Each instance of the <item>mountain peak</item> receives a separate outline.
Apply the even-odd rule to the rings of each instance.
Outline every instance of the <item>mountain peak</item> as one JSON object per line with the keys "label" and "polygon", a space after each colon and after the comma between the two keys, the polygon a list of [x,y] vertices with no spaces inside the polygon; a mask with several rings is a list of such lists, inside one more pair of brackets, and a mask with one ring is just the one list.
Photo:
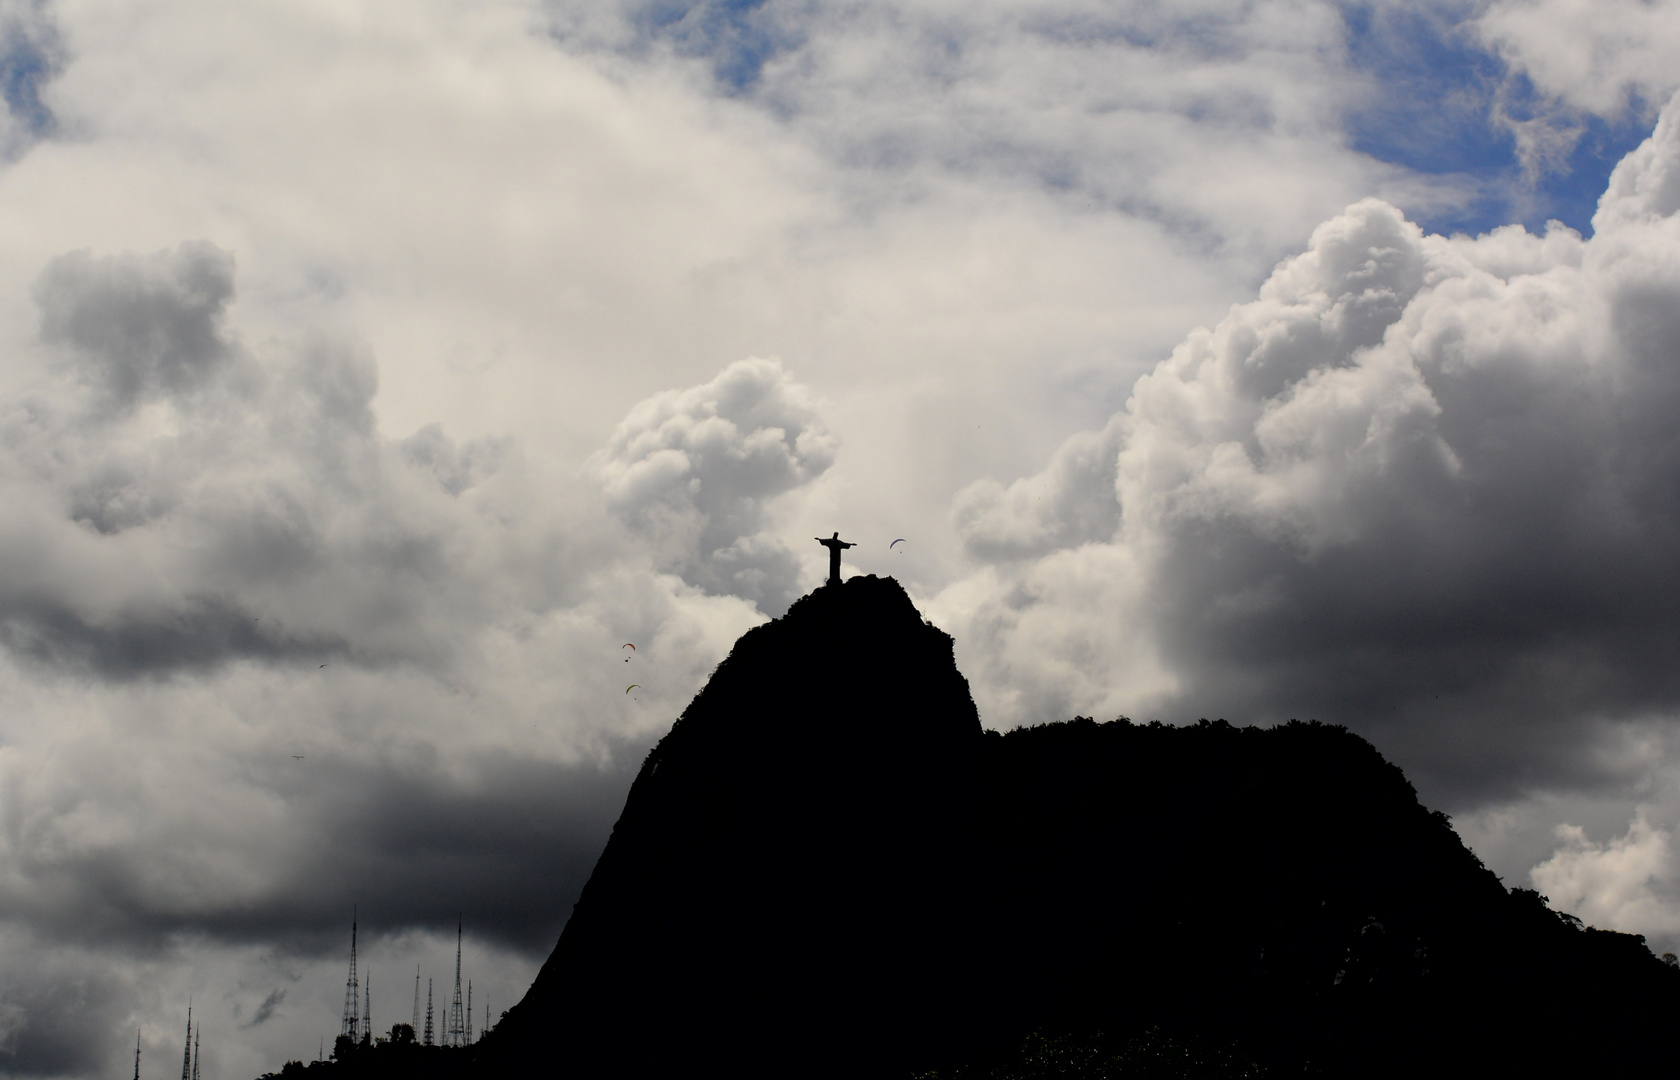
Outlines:
{"label": "mountain peak", "polygon": [[[950,637],[924,621],[897,581],[866,575],[816,589],[781,617],[746,632],[644,763],[611,838],[552,956],[524,1000],[507,1016],[490,1053],[501,1071],[536,1070],[555,1053],[582,1076],[785,1075],[787,1061],[799,1057],[803,1075],[858,1075],[938,1041],[949,1024],[924,999],[961,971],[982,733],[966,681],[955,668]],[[824,1047],[813,1073],[811,1046]]]}

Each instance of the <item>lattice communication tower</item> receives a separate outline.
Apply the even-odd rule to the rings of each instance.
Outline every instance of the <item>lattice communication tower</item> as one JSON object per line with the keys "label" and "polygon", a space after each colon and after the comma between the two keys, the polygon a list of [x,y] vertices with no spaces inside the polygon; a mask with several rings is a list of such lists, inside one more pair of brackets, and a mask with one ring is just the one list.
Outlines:
{"label": "lattice communication tower", "polygon": [[341,1035],[350,1037],[353,1044],[360,1041],[360,990],[357,972],[356,941],[357,933],[357,912],[353,906],[352,937],[349,966],[341,1024]]}

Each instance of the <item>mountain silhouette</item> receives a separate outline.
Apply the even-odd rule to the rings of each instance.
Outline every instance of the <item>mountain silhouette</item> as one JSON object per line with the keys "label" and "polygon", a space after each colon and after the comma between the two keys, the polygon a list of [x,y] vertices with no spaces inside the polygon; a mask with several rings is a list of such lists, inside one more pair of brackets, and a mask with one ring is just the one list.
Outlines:
{"label": "mountain silhouette", "polygon": [[1085,1035],[1158,1029],[1203,1042],[1233,1041],[1276,1074],[1354,1077],[1676,1075],[1665,1032],[1680,1000],[1680,971],[1653,956],[1638,936],[1585,928],[1527,889],[1508,890],[1461,843],[1445,816],[1425,809],[1402,774],[1365,741],[1337,727],[1293,722],[1269,729],[1234,727],[1220,720],[1182,728],[1080,719],[986,738],[985,823],[989,892],[997,904],[987,949],[998,957],[995,993],[1005,1022]]}
{"label": "mountain silhouette", "polygon": [[[558,943],[527,994],[476,1050],[478,1077],[843,1077],[1165,1076],[1674,1075],[1663,1041],[1680,997],[1680,970],[1654,958],[1639,937],[1585,928],[1528,890],[1507,891],[1371,745],[1338,727],[1293,723],[1268,729],[1075,721],[1002,733],[983,732],[948,637],[924,621],[896,581],[866,576],[819,589],[743,637],[639,771],[615,830]],[[1023,1045],[1077,1050],[1080,1068],[1020,1065]],[[1140,1071],[1124,1061],[1165,1060],[1164,1047],[1183,1060]]]}
{"label": "mountain silhouette", "polygon": [[967,1022],[953,1005],[961,974],[977,964],[973,945],[982,731],[966,682],[954,666],[951,638],[924,622],[896,581],[861,576],[798,600],[782,618],[747,632],[642,766],[613,834],[550,959],[484,1050],[500,1075],[785,1077],[792,1061],[802,1076],[865,1076],[960,1045],[951,1030]]}

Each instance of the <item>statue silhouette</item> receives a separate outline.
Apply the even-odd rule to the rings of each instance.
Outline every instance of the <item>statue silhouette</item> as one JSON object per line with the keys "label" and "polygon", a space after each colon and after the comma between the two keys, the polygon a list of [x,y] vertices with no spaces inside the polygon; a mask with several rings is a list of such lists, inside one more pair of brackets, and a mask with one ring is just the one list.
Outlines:
{"label": "statue silhouette", "polygon": [[839,541],[837,530],[831,538],[814,538],[821,544],[829,549],[830,557],[830,566],[827,584],[834,585],[841,583],[840,572],[841,550],[857,545],[851,543]]}

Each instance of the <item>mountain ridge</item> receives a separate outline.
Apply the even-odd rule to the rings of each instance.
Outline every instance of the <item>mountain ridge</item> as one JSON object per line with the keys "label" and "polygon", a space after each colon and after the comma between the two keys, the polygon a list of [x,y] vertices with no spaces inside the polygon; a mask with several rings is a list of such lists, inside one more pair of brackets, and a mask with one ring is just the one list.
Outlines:
{"label": "mountain ridge", "polygon": [[1585,928],[1529,890],[1507,890],[1371,743],[1338,726],[1295,721],[1269,728],[1075,720],[1001,732],[983,730],[948,636],[923,619],[896,580],[863,576],[819,589],[742,637],[641,767],[606,848],[555,948],[524,998],[471,1054],[474,1077],[931,1077],[984,1080],[1045,1076],[1050,1047],[1083,1063],[1054,1075],[1411,1077],[1422,1074],[1674,1075],[1658,1034],[1680,1001],[1680,970],[1656,960],[1637,936]]}

